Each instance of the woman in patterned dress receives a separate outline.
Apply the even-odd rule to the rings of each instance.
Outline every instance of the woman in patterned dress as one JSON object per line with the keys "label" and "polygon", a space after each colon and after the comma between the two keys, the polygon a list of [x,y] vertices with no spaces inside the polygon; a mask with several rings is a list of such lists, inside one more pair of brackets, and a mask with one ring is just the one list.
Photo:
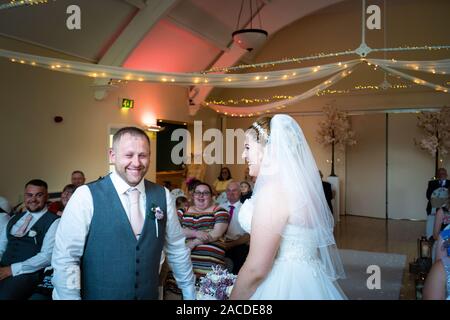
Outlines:
{"label": "woman in patterned dress", "polygon": [[[230,217],[227,211],[213,203],[212,190],[208,183],[197,183],[193,193],[193,205],[186,210],[182,208],[178,210],[178,214],[182,228],[186,237],[186,244],[191,250],[191,257],[193,265],[193,270],[198,280],[212,270],[213,265],[225,266],[225,251],[219,240],[224,234],[228,227]],[[169,276],[168,285],[170,289],[173,289],[173,277]]]}

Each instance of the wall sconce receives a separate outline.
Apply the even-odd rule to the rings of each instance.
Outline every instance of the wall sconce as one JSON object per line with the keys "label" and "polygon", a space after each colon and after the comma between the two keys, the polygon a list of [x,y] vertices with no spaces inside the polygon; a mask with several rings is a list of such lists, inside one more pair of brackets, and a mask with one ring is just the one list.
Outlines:
{"label": "wall sconce", "polygon": [[160,132],[164,130],[166,128],[158,125],[147,125],[146,128],[147,131],[154,132]]}

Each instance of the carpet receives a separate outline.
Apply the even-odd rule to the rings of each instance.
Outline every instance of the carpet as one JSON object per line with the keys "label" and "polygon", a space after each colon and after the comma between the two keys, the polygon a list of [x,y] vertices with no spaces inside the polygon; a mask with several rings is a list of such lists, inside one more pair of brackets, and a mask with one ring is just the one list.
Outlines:
{"label": "carpet", "polygon": [[[340,250],[341,258],[343,263],[347,278],[339,280],[338,282],[344,292],[350,300],[398,300],[400,296],[400,291],[402,284],[402,278],[406,261],[406,255],[373,252],[350,250]],[[367,274],[367,268],[372,265],[379,266],[380,270],[380,288],[368,289],[367,282],[368,278],[374,274],[373,270]],[[370,285],[375,282],[369,281]]]}

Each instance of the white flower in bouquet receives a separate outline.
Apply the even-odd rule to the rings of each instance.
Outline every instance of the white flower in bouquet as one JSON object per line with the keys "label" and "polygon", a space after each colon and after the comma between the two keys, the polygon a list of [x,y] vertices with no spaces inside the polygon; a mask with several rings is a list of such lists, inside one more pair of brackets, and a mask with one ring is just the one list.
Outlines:
{"label": "white flower in bouquet", "polygon": [[218,283],[220,280],[220,276],[216,274],[213,274],[209,275],[208,273],[208,278],[214,283]]}
{"label": "white flower in bouquet", "polygon": [[229,286],[226,291],[227,296],[230,297],[231,293],[233,289],[234,285],[230,286]]}
{"label": "white flower in bouquet", "polygon": [[219,266],[213,266],[211,271],[205,276],[200,279],[200,283],[197,294],[197,300],[228,300],[230,296],[234,283],[237,277],[236,275],[230,274],[227,270],[223,269]]}

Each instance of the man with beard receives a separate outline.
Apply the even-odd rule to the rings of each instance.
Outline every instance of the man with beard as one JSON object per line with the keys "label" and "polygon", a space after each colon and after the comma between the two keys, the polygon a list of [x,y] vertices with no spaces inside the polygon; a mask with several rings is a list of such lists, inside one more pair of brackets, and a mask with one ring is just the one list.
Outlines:
{"label": "man with beard", "polygon": [[9,221],[0,239],[0,300],[23,299],[27,299],[31,294],[42,278],[43,270],[50,265],[56,231],[59,221],[58,216],[48,211],[46,204],[48,197],[48,187],[47,182],[37,179],[28,182],[25,186],[24,200],[26,211],[15,215]]}

